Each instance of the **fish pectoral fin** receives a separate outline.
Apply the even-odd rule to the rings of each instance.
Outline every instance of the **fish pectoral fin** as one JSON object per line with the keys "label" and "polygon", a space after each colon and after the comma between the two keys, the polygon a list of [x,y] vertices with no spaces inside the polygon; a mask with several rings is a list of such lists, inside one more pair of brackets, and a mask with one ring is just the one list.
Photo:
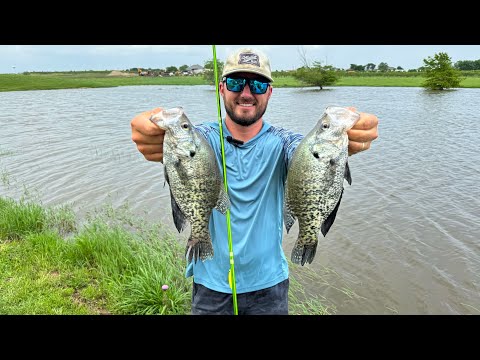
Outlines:
{"label": "fish pectoral fin", "polygon": [[335,220],[340,204],[344,190],[342,188],[342,191],[335,207],[333,210],[324,221],[321,226],[321,231],[324,236],[327,234],[330,228],[333,224]]}
{"label": "fish pectoral fin", "polygon": [[348,160],[348,158],[345,166],[344,178],[346,179],[350,186],[352,184],[352,180],[350,171],[349,167]]}
{"label": "fish pectoral fin", "polygon": [[175,170],[181,183],[183,183],[185,186],[188,182],[190,177],[184,163],[180,160],[176,160],[173,164]]}
{"label": "fish pectoral fin", "polygon": [[[171,203],[172,212],[174,223],[176,228],[179,233],[184,230],[186,224],[186,220],[184,215],[177,203],[170,188],[170,193]],[[165,181],[169,186],[170,187],[170,183],[166,165],[165,167],[164,165],[164,171]]]}
{"label": "fish pectoral fin", "polygon": [[227,209],[231,209],[231,203],[227,193],[225,191],[223,187],[221,187],[216,205],[215,204],[215,209],[216,209],[223,214],[226,215]]}
{"label": "fish pectoral fin", "polygon": [[183,213],[179,207],[171,191],[170,189],[170,191],[171,205],[173,218],[176,229],[180,232],[184,230],[186,223],[186,219]]}

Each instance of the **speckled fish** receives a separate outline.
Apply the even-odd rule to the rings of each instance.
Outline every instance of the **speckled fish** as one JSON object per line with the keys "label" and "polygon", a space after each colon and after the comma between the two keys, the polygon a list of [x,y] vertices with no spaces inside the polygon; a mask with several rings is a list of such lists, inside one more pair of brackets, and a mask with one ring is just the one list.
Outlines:
{"label": "speckled fish", "polygon": [[289,165],[285,189],[284,219],[287,233],[297,218],[299,222],[299,233],[291,255],[292,262],[303,266],[305,262],[312,263],[316,252],[320,230],[325,237],[334,221],[342,198],[344,178],[351,185],[352,181],[348,164],[348,137],[347,132],[360,118],[359,114],[342,107],[331,106],[326,108],[324,113],[315,126],[300,142],[293,155]]}
{"label": "speckled fish", "polygon": [[214,208],[224,214],[230,207],[230,201],[224,189],[223,183],[213,150],[203,135],[198,132],[189,120],[181,107],[165,109],[151,116],[150,120],[165,131],[163,147],[163,158],[165,181],[169,184],[173,218],[176,228],[180,232],[184,229],[187,221],[191,224],[191,233],[188,240],[185,253],[188,263],[193,259],[196,263],[199,257],[202,261],[214,257],[213,246],[209,231],[209,218]]}

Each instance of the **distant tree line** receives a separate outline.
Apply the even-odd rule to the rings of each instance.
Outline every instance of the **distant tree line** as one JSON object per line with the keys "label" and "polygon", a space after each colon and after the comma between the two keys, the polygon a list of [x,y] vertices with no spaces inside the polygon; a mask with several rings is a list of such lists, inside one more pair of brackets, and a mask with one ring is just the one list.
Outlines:
{"label": "distant tree line", "polygon": [[[336,68],[331,65],[324,65],[319,61],[315,61],[309,65],[304,52],[300,57],[303,62],[303,66],[293,70],[272,71],[272,77],[292,76],[308,85],[317,86],[322,90],[324,86],[333,85],[342,76],[350,76],[359,73],[358,76],[363,76],[367,75],[373,76],[379,72],[391,74],[397,76],[408,76],[401,66],[393,67],[389,66],[386,62],[380,62],[378,65],[371,63],[365,65],[351,64],[348,70]],[[462,71],[473,72],[480,71],[480,60],[464,60],[458,61],[453,65],[449,56],[445,53],[438,53],[433,56],[423,60],[424,66],[414,69],[408,70],[408,73],[415,73],[426,78],[422,86],[435,90],[439,90],[458,87],[463,75]],[[204,71],[203,76],[211,85],[215,85],[215,64],[212,58],[204,62]],[[172,73],[176,74],[187,69],[188,65],[183,65],[178,68],[174,66],[170,66],[163,69],[143,69],[162,73]],[[217,69],[218,81],[221,82],[221,74],[223,70],[224,63],[217,60]],[[133,68],[126,71],[137,72],[140,68]]]}
{"label": "distant tree line", "polygon": [[[454,67],[448,54],[440,52],[423,60],[424,66],[419,70],[419,74],[426,79],[421,86],[433,90],[441,90],[459,87],[460,82],[464,79],[461,72],[458,68]],[[309,86],[317,86],[322,90],[324,86],[333,85],[343,73],[347,74],[352,73],[368,74],[374,75],[375,64],[359,65],[355,64],[351,64],[350,69],[346,71],[336,69],[331,66],[323,66],[320,62],[315,61],[311,64],[309,64],[304,53],[300,55],[304,65],[296,70],[291,72],[292,76]],[[378,65],[378,71],[383,73],[392,71],[391,74],[404,74],[402,67],[393,68],[389,67],[387,63],[383,62]],[[467,65],[473,67],[477,62],[468,62]],[[461,66],[467,64],[460,62],[456,63]],[[402,70],[398,73],[396,70]]]}
{"label": "distant tree line", "polygon": [[480,59],[476,60],[465,60],[457,61],[454,66],[456,69],[465,71],[474,70],[480,70]]}
{"label": "distant tree line", "polygon": [[[369,63],[365,65],[355,64],[350,64],[349,69],[343,69],[328,65],[323,66],[324,68],[328,68],[333,71],[344,72],[392,72],[401,72],[405,71],[403,67],[399,66],[393,67],[389,66],[387,62],[380,62],[379,64]],[[480,70],[480,59],[476,60],[461,60],[456,62],[453,66],[455,69],[463,71],[469,71]],[[183,65],[179,67],[173,66],[169,66],[164,69],[158,68],[141,68],[142,70],[160,73],[176,73],[184,71],[190,66],[187,65]],[[213,59],[205,60],[204,67],[207,73],[203,76],[213,83],[213,72],[214,66]],[[294,70],[285,70],[273,71],[272,74],[275,77],[292,76],[292,73],[305,67],[305,63],[304,66]],[[410,69],[406,72],[421,72],[425,71],[425,66],[422,66],[416,69]],[[219,70],[220,75],[223,68],[223,62],[217,60],[217,66]],[[132,68],[125,71],[137,73],[140,68]],[[317,70],[321,67],[320,62],[315,62]]]}

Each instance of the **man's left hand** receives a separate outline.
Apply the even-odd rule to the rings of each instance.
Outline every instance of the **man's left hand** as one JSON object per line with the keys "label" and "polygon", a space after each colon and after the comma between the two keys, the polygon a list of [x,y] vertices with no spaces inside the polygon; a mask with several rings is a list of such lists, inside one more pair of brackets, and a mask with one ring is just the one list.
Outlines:
{"label": "man's left hand", "polygon": [[[349,144],[348,151],[349,155],[352,155],[370,148],[371,144],[378,136],[378,118],[374,115],[360,112],[360,118],[354,126],[347,132],[349,140]],[[350,108],[348,109],[355,111],[355,108]]]}

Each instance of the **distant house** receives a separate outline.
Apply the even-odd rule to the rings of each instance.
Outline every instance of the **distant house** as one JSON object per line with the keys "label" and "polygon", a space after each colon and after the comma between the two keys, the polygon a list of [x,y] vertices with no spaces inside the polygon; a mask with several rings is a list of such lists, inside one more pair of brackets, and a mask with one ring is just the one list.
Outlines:
{"label": "distant house", "polygon": [[203,67],[199,65],[193,65],[188,68],[185,70],[189,73],[193,75],[200,74],[204,73],[205,70],[204,67]]}

